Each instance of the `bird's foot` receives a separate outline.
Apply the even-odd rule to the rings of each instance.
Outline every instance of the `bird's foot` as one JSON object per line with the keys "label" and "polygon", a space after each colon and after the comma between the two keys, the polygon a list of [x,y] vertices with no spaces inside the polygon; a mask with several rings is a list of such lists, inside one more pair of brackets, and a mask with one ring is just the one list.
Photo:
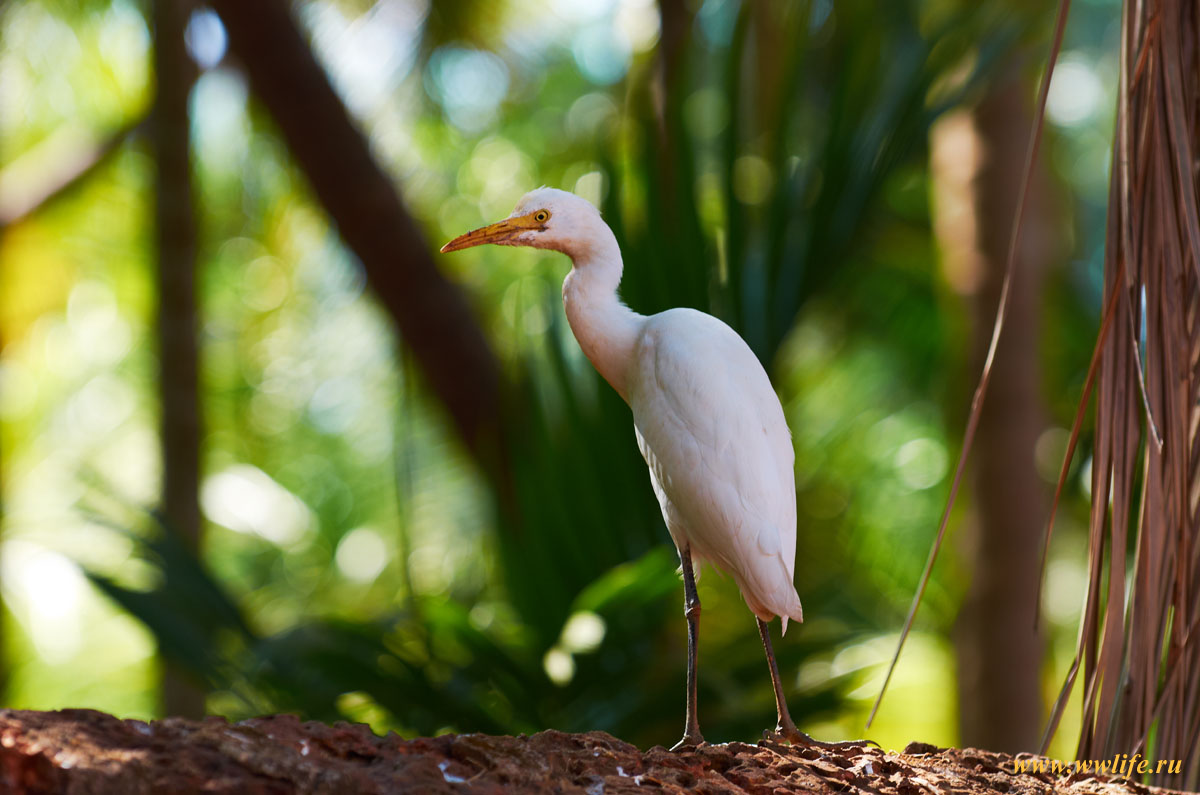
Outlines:
{"label": "bird's foot", "polygon": [[685,733],[681,740],[671,747],[670,752],[679,752],[689,750],[694,750],[707,744],[703,737],[698,731]]}
{"label": "bird's foot", "polygon": [[792,745],[823,749],[833,751],[861,750],[870,745],[881,747],[873,740],[856,740],[833,742],[820,741],[799,730],[793,725],[780,724],[772,731],[764,731],[764,739],[778,743],[786,742]]}

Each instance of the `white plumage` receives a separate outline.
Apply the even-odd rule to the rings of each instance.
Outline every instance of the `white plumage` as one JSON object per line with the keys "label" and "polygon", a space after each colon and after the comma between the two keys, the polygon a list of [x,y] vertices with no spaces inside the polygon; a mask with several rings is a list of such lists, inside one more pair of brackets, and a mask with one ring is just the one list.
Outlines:
{"label": "white plumage", "polygon": [[708,561],[732,575],[758,623],[772,673],[779,719],[777,731],[787,740],[823,745],[797,731],[788,714],[766,624],[773,616],[800,621],[804,617],[793,579],[796,539],[796,511],[791,440],[781,405],[762,366],[746,343],[722,321],[693,309],[674,309],[646,317],[621,304],[617,292],[624,266],[616,239],[593,205],[571,193],[542,187],[523,197],[510,217],[452,240],[441,250],[452,251],[486,243],[543,248],[567,253],[574,264],[562,287],[567,319],[585,355],[632,409],[638,445],[646,460],[668,529],[680,553],[684,575],[689,636],[687,721],[681,747],[702,742],[696,714],[696,654],[700,605],[694,586],[693,561]]}
{"label": "white plumage", "polygon": [[679,550],[690,548],[694,560],[708,560],[733,576],[751,611],[765,622],[777,616],[803,620],[801,604],[793,583],[796,536],[796,517],[792,443],[780,404],[760,363],[743,340],[720,320],[692,309],[674,309],[643,319],[633,357],[627,399],[632,409],[639,446],[647,463],[669,531]]}

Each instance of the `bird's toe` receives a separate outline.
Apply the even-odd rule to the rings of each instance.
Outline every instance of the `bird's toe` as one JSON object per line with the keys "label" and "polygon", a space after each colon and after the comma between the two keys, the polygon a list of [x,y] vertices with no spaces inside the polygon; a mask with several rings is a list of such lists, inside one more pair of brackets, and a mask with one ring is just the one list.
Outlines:
{"label": "bird's toe", "polygon": [[681,740],[671,747],[671,752],[678,752],[697,749],[707,744],[702,735],[695,733],[690,734],[685,734]]}
{"label": "bird's toe", "polygon": [[774,731],[764,731],[764,739],[778,743],[786,742],[796,746],[810,747],[833,751],[861,750],[870,745],[880,747],[875,741],[866,739],[832,742],[820,741],[792,726],[785,726],[781,725],[776,727]]}

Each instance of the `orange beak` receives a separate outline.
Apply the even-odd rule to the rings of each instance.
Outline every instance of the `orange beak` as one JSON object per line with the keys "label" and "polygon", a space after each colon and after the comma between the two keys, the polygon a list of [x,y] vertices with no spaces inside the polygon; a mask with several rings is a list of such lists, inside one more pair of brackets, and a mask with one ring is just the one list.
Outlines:
{"label": "orange beak", "polygon": [[534,219],[532,213],[524,216],[507,218],[489,225],[466,233],[455,238],[443,246],[439,251],[446,253],[486,244],[509,245],[520,245],[514,241],[517,236],[526,231],[544,229],[544,225]]}

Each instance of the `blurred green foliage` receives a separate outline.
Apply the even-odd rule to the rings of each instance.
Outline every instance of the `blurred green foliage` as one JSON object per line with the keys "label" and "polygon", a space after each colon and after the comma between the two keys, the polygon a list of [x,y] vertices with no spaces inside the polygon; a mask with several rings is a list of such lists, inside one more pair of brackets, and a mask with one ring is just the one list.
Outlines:
{"label": "blurred green foliage", "polygon": [[[515,385],[511,506],[489,493],[407,365],[402,347],[235,69],[224,62],[220,23],[201,10],[188,39],[204,70],[192,96],[201,232],[207,538],[201,562],[181,551],[153,516],[127,505],[153,505],[156,492],[147,147],[133,141],[73,195],[7,231],[0,241],[0,458],[5,476],[4,570],[11,705],[44,707],[90,705],[129,715],[154,715],[155,648],[185,663],[210,689],[209,709],[235,717],[289,709],[320,720],[346,717],[405,732],[606,729],[641,745],[674,741],[683,719],[684,622],[676,563],[633,438],[628,410],[576,350],[558,300],[562,258],[496,249],[438,261],[470,293]],[[652,3],[397,2],[300,2],[296,7],[318,53],[426,230],[432,244],[506,214],[522,192],[543,183],[574,190],[599,203],[625,252],[624,300],[643,313],[686,304],[717,314],[743,333],[773,376],[794,434],[800,514],[797,581],[810,618],[777,646],[796,719],[815,731],[855,735],[924,557],[942,499],[964,393],[961,306],[940,280],[928,212],[926,129],[940,113],[976,96],[992,67],[1020,41],[1041,41],[1044,21],[1010,14],[1002,3],[904,2],[696,3],[685,8],[679,50],[665,54],[659,11]],[[9,3],[0,20],[0,180],[62,129],[90,141],[146,112],[150,35],[142,6],[122,0]],[[710,739],[752,738],[773,722],[771,692],[753,622],[730,580],[702,578],[701,715]],[[928,692],[953,692],[947,639],[963,577],[949,565],[940,570],[876,736],[885,744],[955,741],[953,702],[928,705]],[[1086,363],[1103,197],[1090,182],[1076,189],[1079,262],[1056,277],[1047,359],[1053,415],[1065,423]],[[1107,145],[1092,113],[1056,127],[1058,170],[1070,180]],[[1101,76],[1095,53],[1111,45],[1110,6],[1094,1],[1077,14],[1069,55]],[[1069,589],[1078,572],[1066,564],[1052,570],[1051,588]],[[1075,618],[1050,616],[1066,649]],[[96,600],[76,566],[110,599]]]}

